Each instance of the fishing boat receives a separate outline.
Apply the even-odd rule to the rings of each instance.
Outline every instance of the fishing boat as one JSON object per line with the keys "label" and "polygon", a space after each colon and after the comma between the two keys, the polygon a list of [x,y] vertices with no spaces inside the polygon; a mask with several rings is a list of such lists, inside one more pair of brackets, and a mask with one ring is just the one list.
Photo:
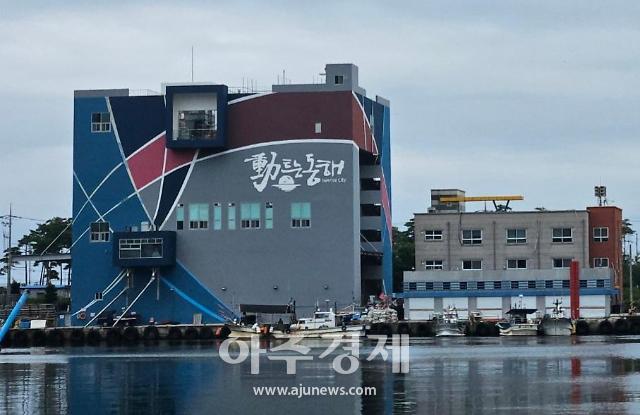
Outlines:
{"label": "fishing boat", "polygon": [[455,307],[450,306],[444,310],[442,314],[436,315],[436,325],[435,327],[436,337],[452,337],[465,336],[465,334],[461,327],[459,322],[457,310]]}
{"label": "fishing boat", "polygon": [[499,330],[499,334],[502,336],[534,336],[538,334],[539,324],[535,319],[529,319],[527,315],[534,314],[538,309],[518,308],[513,308],[507,312],[509,319],[496,323]]}
{"label": "fishing boat", "polygon": [[331,339],[349,337],[359,337],[364,336],[364,327],[359,324],[347,324],[343,321],[339,326],[336,322],[336,315],[331,308],[329,311],[324,311],[316,310],[312,317],[299,319],[297,323],[282,327],[275,327],[270,334],[273,338],[279,339],[302,338]]}
{"label": "fishing boat", "polygon": [[245,339],[250,338],[255,335],[259,335],[262,337],[268,336],[270,330],[269,325],[259,325],[256,323],[251,326],[238,324],[231,324],[227,326],[230,331],[228,337],[233,338],[241,338]]}
{"label": "fishing boat", "polygon": [[561,305],[561,299],[556,299],[554,303],[554,307],[550,315],[545,315],[541,323],[542,331],[545,336],[569,336],[575,331],[571,319],[564,316],[564,309]]}

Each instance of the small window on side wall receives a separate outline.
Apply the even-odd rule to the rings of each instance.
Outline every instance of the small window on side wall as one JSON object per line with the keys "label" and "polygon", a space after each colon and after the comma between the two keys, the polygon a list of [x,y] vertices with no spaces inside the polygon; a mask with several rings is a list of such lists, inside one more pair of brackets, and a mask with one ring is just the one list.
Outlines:
{"label": "small window on side wall", "polygon": [[334,80],[334,84],[336,85],[340,85],[344,84],[344,76],[342,75],[335,75]]}
{"label": "small window on side wall", "polygon": [[90,242],[109,242],[110,234],[110,228],[108,222],[95,222],[90,224]]}
{"label": "small window on side wall", "polygon": [[184,206],[183,204],[179,204],[176,210],[176,229],[179,230],[183,230],[184,228]]}
{"label": "small window on side wall", "polygon": [[91,132],[95,133],[104,132],[111,132],[110,112],[100,112],[98,113],[91,113]]}

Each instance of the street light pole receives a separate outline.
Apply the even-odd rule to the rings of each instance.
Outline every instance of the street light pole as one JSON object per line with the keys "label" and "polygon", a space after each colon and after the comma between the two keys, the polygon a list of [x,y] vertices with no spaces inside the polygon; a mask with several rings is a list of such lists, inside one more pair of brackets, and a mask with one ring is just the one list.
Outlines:
{"label": "street light pole", "polygon": [[632,259],[632,245],[630,241],[629,246],[629,278],[630,302],[629,306],[631,310],[632,307],[633,301],[633,269],[632,264],[633,266]]}
{"label": "street light pole", "polygon": [[12,257],[12,248],[11,250],[12,244],[12,205],[10,204],[9,214],[8,231],[8,248],[9,246],[7,257],[7,292],[6,290],[7,298],[7,305],[8,303],[9,296],[11,289],[11,279]]}

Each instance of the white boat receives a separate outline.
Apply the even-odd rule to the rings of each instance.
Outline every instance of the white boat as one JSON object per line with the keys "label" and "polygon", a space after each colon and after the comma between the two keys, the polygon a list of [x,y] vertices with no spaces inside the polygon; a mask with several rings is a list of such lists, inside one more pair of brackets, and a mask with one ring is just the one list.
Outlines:
{"label": "white boat", "polygon": [[551,314],[544,317],[541,323],[543,333],[547,336],[569,336],[574,333],[574,328],[571,319],[564,316],[564,310],[561,304],[561,300],[557,299],[554,303],[554,307]]}
{"label": "white boat", "polygon": [[294,324],[281,330],[276,328],[270,333],[272,337],[277,339],[300,338],[327,338],[331,339],[357,336],[358,337],[364,336],[364,326],[355,324],[343,324],[339,326],[336,323],[336,316],[332,308],[327,311],[315,311],[313,317],[300,319]]}
{"label": "white boat", "polygon": [[533,319],[529,319],[527,315],[536,313],[537,309],[518,308],[513,308],[506,313],[511,317],[507,320],[495,323],[499,330],[499,334],[502,336],[533,336],[538,335],[539,323]]}
{"label": "white boat", "polygon": [[455,307],[450,306],[441,313],[436,316],[436,328],[435,326],[436,337],[452,337],[465,336],[465,334],[460,326],[457,310]]}
{"label": "white boat", "polygon": [[260,326],[256,324],[252,326],[247,326],[235,324],[233,325],[229,325],[228,327],[230,330],[228,337],[233,338],[250,338],[254,335],[265,335],[266,330],[268,330],[268,326]]}

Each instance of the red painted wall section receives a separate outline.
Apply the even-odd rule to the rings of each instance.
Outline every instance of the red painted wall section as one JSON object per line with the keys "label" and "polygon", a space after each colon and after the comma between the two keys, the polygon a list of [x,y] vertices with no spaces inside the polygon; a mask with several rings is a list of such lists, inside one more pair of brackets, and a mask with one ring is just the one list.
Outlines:
{"label": "red painted wall section", "polygon": [[127,162],[136,190],[140,189],[162,175],[165,149],[165,143],[164,134],[128,158]]}
{"label": "red painted wall section", "polygon": [[[307,92],[292,93],[275,93],[249,99],[229,105],[228,112],[227,147],[231,149],[259,143],[283,140],[306,139],[340,139],[353,141],[362,149],[371,150],[371,132],[364,129],[362,112],[352,92]],[[321,133],[315,133],[316,122],[322,124]]]}
{"label": "red painted wall section", "polygon": [[[622,210],[614,206],[598,206],[596,207],[588,207],[587,210],[589,217],[589,254],[590,262],[589,267],[593,267],[594,263],[594,258],[609,258],[609,266],[614,270],[614,286],[620,290],[620,297],[624,289],[622,281],[623,253],[621,241],[622,235]],[[595,242],[593,235],[593,229],[597,227],[607,227],[609,236],[607,241],[603,242]]]}

